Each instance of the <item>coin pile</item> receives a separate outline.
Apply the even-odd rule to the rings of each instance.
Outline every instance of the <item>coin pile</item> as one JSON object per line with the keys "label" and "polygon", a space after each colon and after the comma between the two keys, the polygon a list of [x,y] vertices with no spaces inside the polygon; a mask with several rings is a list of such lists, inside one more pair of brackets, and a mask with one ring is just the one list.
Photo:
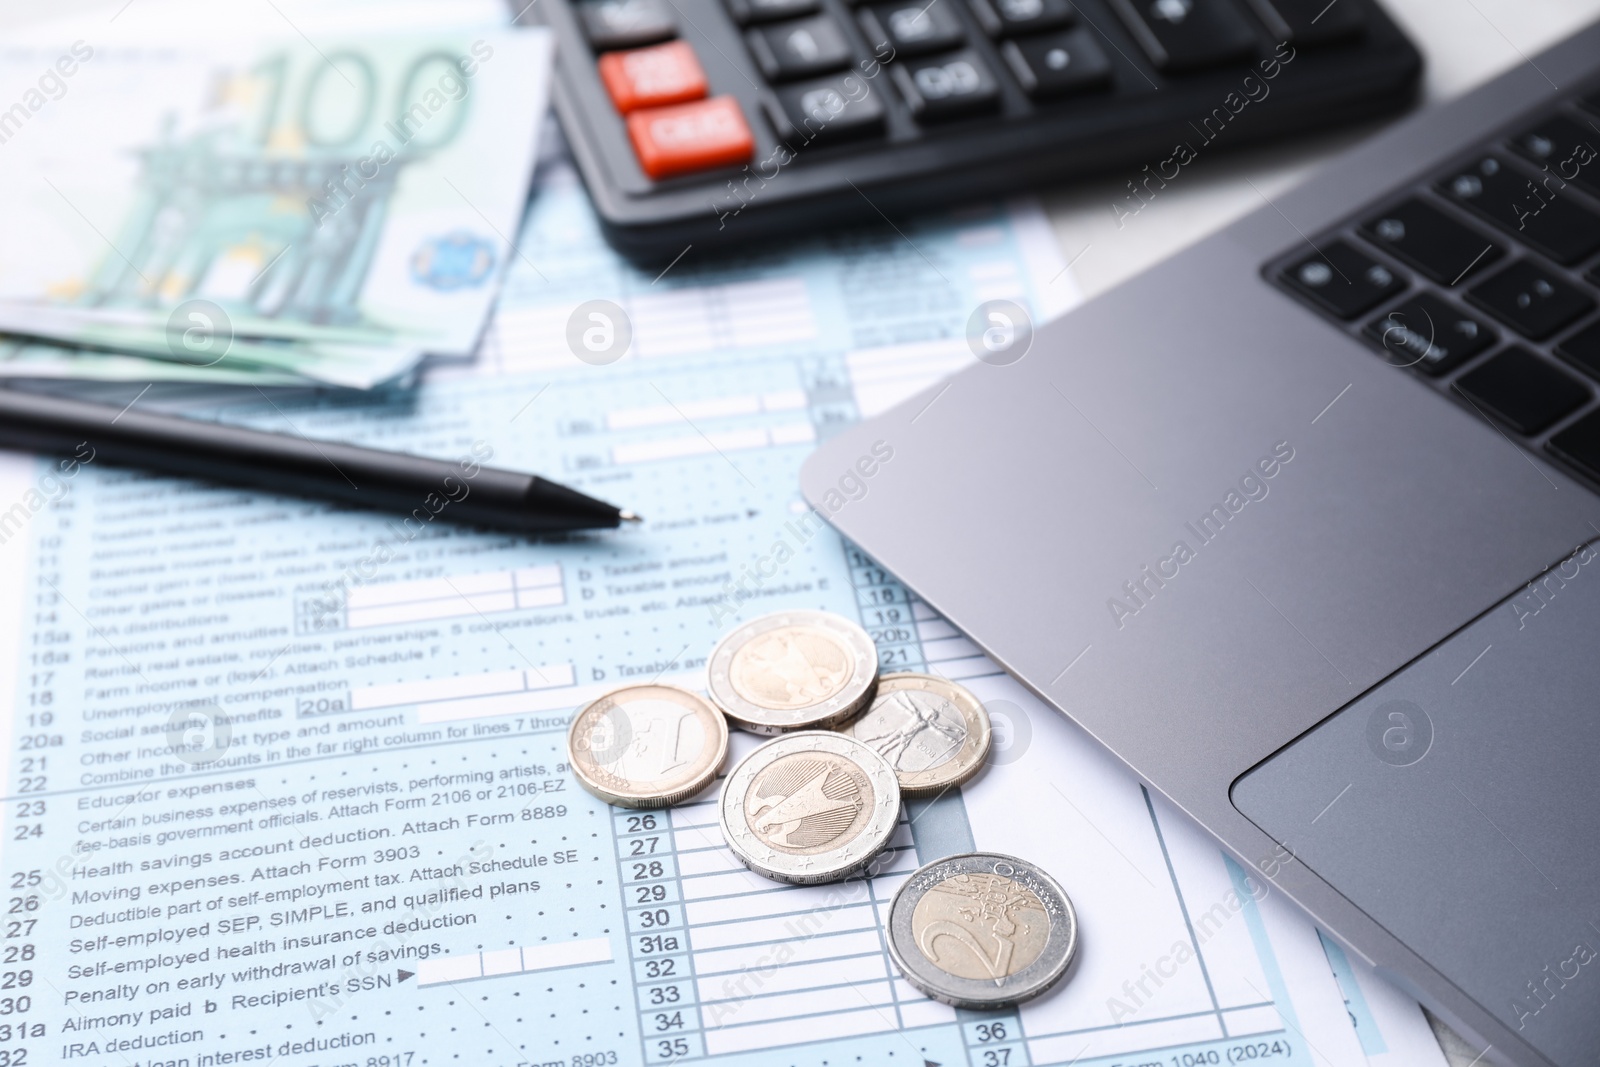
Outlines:
{"label": "coin pile", "polygon": [[[798,610],[767,614],[740,625],[717,642],[707,661],[707,699],[677,687],[656,684],[621,686],[587,705],[574,716],[567,738],[571,765],[583,788],[611,804],[640,808],[662,808],[693,797],[715,780],[728,754],[728,725],[772,738],[741,759],[728,775],[718,802],[720,827],[730,848],[748,868],[768,878],[796,884],[828,883],[859,873],[890,844],[903,797],[934,797],[972,778],[982,767],[992,741],[991,723],[981,703],[964,686],[934,675],[906,672],[879,675],[876,646],[859,624],[829,612]],[[909,982],[931,997],[959,1007],[1004,1007],[1043,993],[1064,975],[1076,948],[1076,919],[1069,899],[1049,876],[1024,860],[975,852],[936,861],[916,871],[893,897],[887,930],[891,955]]]}

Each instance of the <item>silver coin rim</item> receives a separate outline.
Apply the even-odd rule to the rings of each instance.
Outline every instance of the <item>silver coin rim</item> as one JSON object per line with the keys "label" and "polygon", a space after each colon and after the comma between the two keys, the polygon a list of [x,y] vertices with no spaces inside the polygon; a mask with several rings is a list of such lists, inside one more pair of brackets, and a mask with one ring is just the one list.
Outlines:
{"label": "silver coin rim", "polygon": [[[570,721],[567,733],[568,763],[579,783],[586,791],[611,805],[644,810],[669,807],[702,791],[714,781],[726,762],[729,749],[729,731],[725,717],[715,703],[683,687],[660,683],[633,683],[616,687],[580,707]],[[705,707],[717,725],[714,761],[685,786],[667,793],[626,795],[615,793],[586,776],[574,747],[574,738],[579,724],[587,712],[597,704],[629,689],[669,689],[684,695]]]}
{"label": "silver coin rim", "polygon": [[[868,633],[854,621],[831,612],[807,609],[775,612],[759,616],[735,628],[718,642],[707,659],[707,696],[736,725],[755,734],[772,735],[801,730],[829,729],[848,721],[870,704],[878,678],[878,652]],[[818,704],[787,711],[766,708],[742,698],[732,686],[729,668],[736,650],[759,635],[782,626],[816,626],[841,636],[855,660],[851,679],[838,694]]]}
{"label": "silver coin rim", "polygon": [[[894,694],[885,690],[902,680],[928,681],[955,691],[950,701],[957,706],[968,726],[968,738],[963,740],[961,748],[943,764],[921,771],[897,773],[903,796],[915,798],[936,794],[969,781],[983,769],[992,743],[992,725],[981,701],[967,688],[952,680],[923,672],[893,672],[880,675],[870,702],[857,717],[839,728],[844,735],[855,737],[854,730],[870,717],[880,699]],[[974,723],[981,738],[978,749],[963,762],[960,754],[974,733]]]}
{"label": "silver coin rim", "polygon": [[[888,762],[868,746],[844,735],[828,731],[800,731],[785,734],[759,746],[737,763],[725,781],[718,804],[720,829],[728,846],[749,869],[768,878],[793,884],[819,884],[841,880],[867,867],[888,845],[899,822],[901,798],[897,777]],[[877,797],[876,808],[858,837],[841,848],[807,857],[792,856],[763,844],[743,819],[744,802],[755,775],[784,755],[821,750],[852,760],[869,776]],[[801,860],[810,861],[810,869],[798,866]]]}
{"label": "silver coin rim", "polygon": [[[892,960],[909,983],[932,998],[954,1007],[984,1010],[1009,1007],[1042,995],[1058,983],[1066,973],[1078,950],[1078,923],[1071,899],[1054,879],[1033,863],[1004,853],[972,852],[945,857],[920,867],[898,889],[890,902],[886,941]],[[1016,874],[1026,874],[1027,880],[1008,874],[1031,890],[1048,906],[1058,904],[1066,924],[1053,923],[1044,949],[1030,966],[1001,980],[960,978],[936,967],[917,949],[911,930],[911,918],[917,904],[934,884],[961,873],[994,873],[995,863],[1011,864]]]}

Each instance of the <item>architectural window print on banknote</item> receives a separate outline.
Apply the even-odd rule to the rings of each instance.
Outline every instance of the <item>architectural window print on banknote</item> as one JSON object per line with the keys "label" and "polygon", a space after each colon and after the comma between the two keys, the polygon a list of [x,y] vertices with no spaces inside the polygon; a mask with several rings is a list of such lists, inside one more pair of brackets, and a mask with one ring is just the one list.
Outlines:
{"label": "architectural window print on banknote", "polygon": [[[1059,267],[1037,213],[996,208],[763,256],[735,270],[684,265],[660,279],[628,269],[605,249],[569,172],[555,170],[540,183],[481,368],[432,378],[413,396],[213,403],[192,413],[456,457],[484,441],[501,465],[537,469],[639,508],[650,528],[542,543],[440,526],[402,537],[388,517],[89,465],[60,500],[30,516],[25,618],[7,649],[17,671],[2,863],[10,892],[0,1036],[32,1064],[621,1064],[678,1062],[832,1064],[1223,1063],[1248,1058],[1297,1067],[1381,1063],[1422,1025],[1415,1006],[1367,993],[1373,1040],[1360,1041],[1316,932],[1109,759],[1015,686],[944,621],[824,525],[800,539],[796,469],[816,437],[974,360],[963,334],[972,307],[1002,297],[1038,310]],[[838,612],[868,633],[881,667],[960,679],[982,702],[1010,702],[1004,757],[962,785],[904,803],[864,876],[829,885],[782,885],[747,870],[721,838],[716,786],[665,811],[610,806],[581,788],[565,761],[571,713],[622,683],[704,689],[712,646],[736,622],[774,610]],[[896,970],[883,935],[893,895],[921,864],[979,850],[1026,857],[1070,893],[1081,926],[1074,970],[1051,994],[1015,1009],[968,1014],[926,997]],[[632,319],[634,349],[612,364],[589,365],[564,346],[570,312],[592,298],[611,301]],[[167,733],[174,711],[226,716],[228,745],[199,763],[177,758]],[[783,542],[791,555],[733,595],[741,575]],[[820,829],[785,819],[769,833],[790,842]],[[758,815],[775,815],[786,783],[774,780]],[[735,731],[729,767],[761,739]]]}

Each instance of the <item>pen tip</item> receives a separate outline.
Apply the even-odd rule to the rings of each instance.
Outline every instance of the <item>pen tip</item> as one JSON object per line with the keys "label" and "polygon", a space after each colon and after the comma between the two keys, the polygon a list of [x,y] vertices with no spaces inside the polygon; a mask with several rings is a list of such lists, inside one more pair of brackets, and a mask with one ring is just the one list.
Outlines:
{"label": "pen tip", "polygon": [[643,521],[643,517],[627,509],[619,509],[619,517],[620,521],[630,523],[639,523]]}

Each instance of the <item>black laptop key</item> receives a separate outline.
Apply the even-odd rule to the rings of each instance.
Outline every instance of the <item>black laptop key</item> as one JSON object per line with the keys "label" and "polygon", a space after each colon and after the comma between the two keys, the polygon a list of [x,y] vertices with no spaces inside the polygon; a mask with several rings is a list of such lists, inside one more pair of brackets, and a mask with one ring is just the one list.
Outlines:
{"label": "black laptop key", "polygon": [[1590,397],[1590,392],[1582,383],[1526,349],[1513,346],[1455,380],[1455,387],[1486,414],[1493,416],[1521,434],[1534,436],[1582,406]]}
{"label": "black laptop key", "polygon": [[676,22],[663,0],[588,0],[575,6],[586,36],[597,51],[637,47],[673,38],[677,31]]}
{"label": "black laptop key", "polygon": [[1366,15],[1360,3],[1355,0],[1267,0],[1288,28],[1290,41],[1296,46],[1309,47],[1347,42],[1363,35],[1366,28]]}
{"label": "black laptop key", "polygon": [[1600,195],[1600,130],[1563,115],[1552,115],[1510,140],[1513,147],[1549,175],[1553,188],[1561,188],[1561,182],[1569,182],[1594,195]]}
{"label": "black laptop key", "polygon": [[727,7],[737,22],[743,25],[754,23],[774,21],[811,14],[817,11],[820,6],[820,0],[726,0]]}
{"label": "black laptop key", "polygon": [[995,109],[999,101],[999,83],[983,59],[970,49],[940,56],[896,62],[889,69],[917,121],[940,121]]}
{"label": "black laptop key", "polygon": [[1077,15],[1070,0],[969,0],[973,14],[991,37],[1005,37],[1064,27],[1072,23]]}
{"label": "black laptop key", "polygon": [[1062,33],[1040,35],[1004,42],[1002,53],[1025,92],[1035,99],[1058,97],[1105,87],[1111,81],[1111,67],[1108,59],[1091,33],[1083,28]]}
{"label": "black laptop key", "polygon": [[1404,288],[1404,282],[1387,267],[1342,241],[1334,241],[1323,246],[1321,252],[1303,258],[1280,273],[1281,280],[1339,318],[1348,319],[1367,311]]}
{"label": "black laptop key", "polygon": [[1382,346],[1387,360],[1397,367],[1412,367],[1431,375],[1441,374],[1489,347],[1495,340],[1495,334],[1489,327],[1432,294],[1424,293],[1408,300],[1365,326],[1365,333]]}
{"label": "black laptop key", "polygon": [[1579,468],[1592,479],[1600,482],[1600,410],[1585,416],[1551,438],[1546,445],[1549,451]]}
{"label": "black laptop key", "polygon": [[1496,156],[1485,156],[1473,165],[1447,177],[1437,186],[1445,196],[1521,239],[1536,250],[1564,264],[1575,263],[1600,248],[1600,217],[1509,166]]}
{"label": "black laptop key", "polygon": [[1600,321],[1596,321],[1563,340],[1554,348],[1557,354],[1584,370],[1592,377],[1600,379]]}
{"label": "black laptop key", "polygon": [[1257,51],[1258,43],[1256,33],[1232,0],[1119,0],[1117,6],[1156,66],[1164,71],[1177,72],[1195,70],[1249,58]]}
{"label": "black laptop key", "polygon": [[825,14],[761,27],[748,31],[746,40],[766,79],[776,82],[790,81],[838,69],[848,64],[851,58],[850,48],[839,26]]}
{"label": "black laptop key", "polygon": [[876,4],[862,10],[859,18],[869,46],[878,54],[884,54],[882,46],[886,44],[898,56],[912,56],[951,49],[964,43],[965,37],[962,25],[950,6],[955,0],[907,0],[903,3]]}
{"label": "black laptop key", "polygon": [[1594,307],[1594,301],[1586,294],[1530,260],[1521,260],[1467,291],[1467,300],[1505,322],[1530,339],[1541,340],[1574,321]]}
{"label": "black laptop key", "polygon": [[832,143],[838,140],[879,134],[884,130],[886,109],[882,99],[883,83],[873,82],[853,72],[825,79],[783,87],[776,92],[780,107],[772,117],[781,136],[797,149],[814,141]]}
{"label": "black laptop key", "polygon": [[1412,198],[1367,221],[1362,227],[1362,233],[1376,244],[1418,270],[1435,282],[1448,286],[1500,259],[1504,249],[1476,231],[1421,200]]}

